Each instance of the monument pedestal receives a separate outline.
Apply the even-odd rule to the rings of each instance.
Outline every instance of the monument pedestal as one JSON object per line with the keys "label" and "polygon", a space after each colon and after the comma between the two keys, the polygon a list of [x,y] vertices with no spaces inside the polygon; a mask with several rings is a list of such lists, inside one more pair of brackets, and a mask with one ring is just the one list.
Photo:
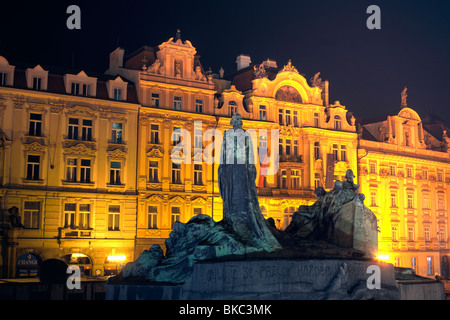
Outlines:
{"label": "monument pedestal", "polygon": [[213,262],[199,263],[194,266],[193,273],[185,284],[171,284],[119,282],[107,283],[106,300],[258,300],[311,300],[334,299],[399,299],[399,292],[396,284],[393,265],[369,260],[333,259],[304,259],[300,260],[256,260]]}

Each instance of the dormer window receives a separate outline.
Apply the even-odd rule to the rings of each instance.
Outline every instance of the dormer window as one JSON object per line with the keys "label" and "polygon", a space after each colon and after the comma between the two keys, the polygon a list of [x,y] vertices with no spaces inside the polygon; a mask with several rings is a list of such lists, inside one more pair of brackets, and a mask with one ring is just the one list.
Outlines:
{"label": "dormer window", "polygon": [[341,130],[342,124],[342,122],[340,116],[336,115],[334,118],[334,129],[337,130]]}
{"label": "dormer window", "polygon": [[4,57],[0,56],[0,86],[12,86],[14,82],[14,71],[15,67],[9,64],[9,63]]}
{"label": "dormer window", "polygon": [[97,79],[92,77],[88,77],[82,70],[79,74],[75,75],[68,74],[64,75],[64,80],[66,88],[66,93],[74,95],[87,96],[91,96],[95,97],[96,95]]}
{"label": "dormer window", "polygon": [[27,70],[25,72],[26,76],[27,86],[29,89],[40,91],[47,90],[48,76],[48,71],[44,70],[40,65],[35,66],[37,67],[25,69]]}
{"label": "dormer window", "polygon": [[8,84],[7,79],[8,81],[8,74],[3,72],[0,72],[0,86],[7,86]]}
{"label": "dormer window", "polygon": [[118,101],[123,101],[127,99],[127,94],[126,96],[127,90],[127,82],[123,81],[119,76],[116,79],[107,81],[106,84],[109,98]]}
{"label": "dormer window", "polygon": [[234,101],[230,101],[229,104],[229,117],[231,117],[235,114],[237,113],[237,103]]}

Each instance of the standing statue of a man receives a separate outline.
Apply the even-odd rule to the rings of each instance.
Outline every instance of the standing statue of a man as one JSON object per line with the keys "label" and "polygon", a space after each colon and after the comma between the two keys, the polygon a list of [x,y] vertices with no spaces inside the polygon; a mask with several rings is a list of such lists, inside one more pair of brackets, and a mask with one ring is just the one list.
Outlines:
{"label": "standing statue of a man", "polygon": [[270,252],[281,247],[269,229],[268,224],[261,213],[257,193],[255,181],[257,173],[256,170],[251,137],[249,133],[242,129],[242,117],[238,114],[234,114],[230,122],[233,128],[225,131],[221,149],[220,163],[218,171],[219,175],[219,186],[220,194],[223,200],[223,220],[228,227],[238,236],[247,243],[252,246],[258,247]]}

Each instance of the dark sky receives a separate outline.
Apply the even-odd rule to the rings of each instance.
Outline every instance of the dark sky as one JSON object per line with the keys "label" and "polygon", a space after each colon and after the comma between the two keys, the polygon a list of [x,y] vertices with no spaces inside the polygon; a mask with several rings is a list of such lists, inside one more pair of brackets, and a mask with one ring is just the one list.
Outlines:
{"label": "dark sky", "polygon": [[[235,58],[241,53],[249,54],[256,64],[270,57],[282,67],[289,59],[308,80],[318,71],[323,79],[330,80],[330,101],[338,100],[359,117],[371,117],[399,111],[400,94],[404,86],[408,86],[408,106],[417,110],[422,117],[431,111],[450,123],[450,61],[450,1],[379,1],[375,0],[267,1],[160,1],[75,1],[12,1],[8,4],[3,3],[0,15],[0,54],[12,62],[17,61],[71,67],[73,61],[76,68],[104,73],[108,65],[109,53],[119,45],[130,52],[144,45],[156,46],[174,36],[177,28],[181,29],[183,39],[189,39],[197,50],[205,69],[211,68],[215,73],[222,66],[227,74],[236,70]],[[381,30],[370,30],[366,28],[367,8],[372,3],[381,8]],[[68,30],[66,8],[71,4],[77,4],[81,9],[81,30]]]}

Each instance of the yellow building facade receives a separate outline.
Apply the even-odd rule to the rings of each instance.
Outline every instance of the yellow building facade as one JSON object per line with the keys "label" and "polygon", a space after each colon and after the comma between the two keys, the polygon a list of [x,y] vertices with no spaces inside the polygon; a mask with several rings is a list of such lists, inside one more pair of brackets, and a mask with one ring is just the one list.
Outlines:
{"label": "yellow building facade", "polygon": [[[447,250],[448,236],[446,206],[450,176],[446,136],[436,137],[435,128],[426,127],[412,109],[404,108],[400,113],[377,122],[360,122],[338,101],[329,103],[329,82],[320,80],[319,73],[307,80],[289,60],[280,67],[272,59],[253,64],[249,55],[237,56],[235,72],[225,75],[222,69],[217,75],[205,70],[201,64],[195,47],[179,33],[156,47],[144,47],[125,55],[125,50],[118,48],[111,53],[109,67],[105,74],[93,74],[79,70],[64,71],[38,66],[26,68],[12,66],[5,58],[0,58],[0,73],[4,74],[0,88],[0,174],[2,215],[8,217],[8,208],[17,207],[23,227],[8,230],[8,246],[2,246],[3,277],[27,276],[27,269],[19,265],[27,253],[41,260],[55,258],[82,265],[86,274],[97,275],[111,274],[154,244],[164,245],[176,221],[186,222],[196,214],[207,214],[217,221],[222,220],[222,205],[217,182],[218,161],[223,132],[230,128],[230,117],[237,112],[243,117],[243,128],[251,133],[258,174],[256,182],[261,210],[266,218],[273,218],[278,229],[285,229],[299,205],[315,203],[314,189],[320,186],[331,190],[336,179],[342,180],[347,170],[352,168],[366,197],[365,202],[377,216],[380,228],[379,239],[380,255],[398,265],[410,267],[410,262],[415,260],[417,273],[431,275],[425,261],[432,261],[432,273],[441,273],[440,262]],[[413,240],[408,239],[410,228],[414,230]]]}

